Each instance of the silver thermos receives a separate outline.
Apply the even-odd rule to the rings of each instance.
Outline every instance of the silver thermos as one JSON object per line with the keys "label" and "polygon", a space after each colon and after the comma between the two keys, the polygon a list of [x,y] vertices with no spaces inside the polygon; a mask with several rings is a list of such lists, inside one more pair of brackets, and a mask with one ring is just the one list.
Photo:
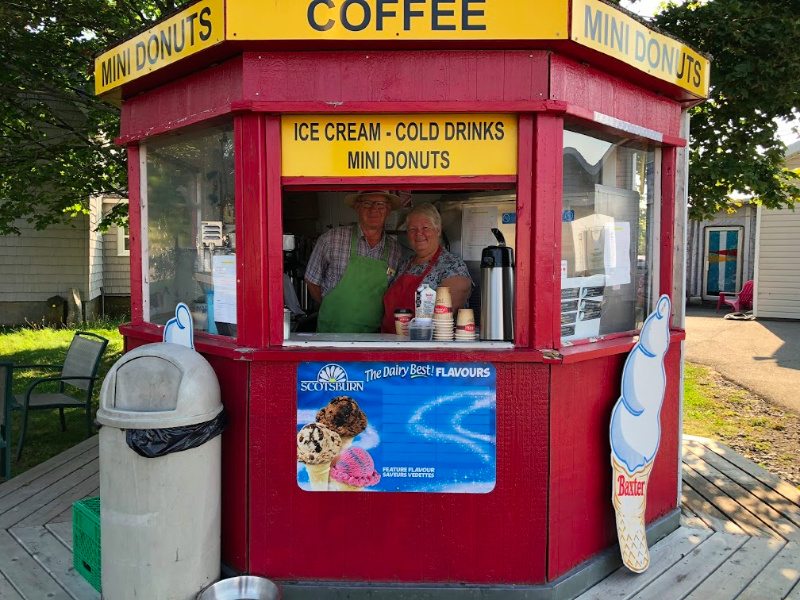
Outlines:
{"label": "silver thermos", "polygon": [[482,252],[481,265],[481,288],[480,339],[490,341],[514,341],[514,260],[513,249],[506,246],[504,237],[498,229],[493,227],[492,231],[498,241],[498,245],[484,248]]}

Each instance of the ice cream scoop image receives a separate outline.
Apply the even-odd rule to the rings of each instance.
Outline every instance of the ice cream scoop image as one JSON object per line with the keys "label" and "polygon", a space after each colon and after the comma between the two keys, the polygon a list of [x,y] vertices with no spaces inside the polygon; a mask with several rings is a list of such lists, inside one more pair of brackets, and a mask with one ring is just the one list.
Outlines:
{"label": "ice cream scoop image", "polygon": [[324,491],[328,490],[328,484],[331,462],[342,451],[342,441],[340,436],[334,431],[319,423],[313,423],[304,426],[297,434],[297,453],[298,461],[305,463],[307,469],[312,490],[317,491]]}
{"label": "ice cream scoop image", "polygon": [[367,418],[354,399],[348,396],[338,396],[333,399],[317,413],[316,421],[335,431],[342,437],[345,449],[353,439],[367,428]]}
{"label": "ice cream scoop image", "polygon": [[330,474],[331,480],[338,483],[336,489],[343,491],[359,491],[366,487],[376,485],[380,480],[380,476],[375,470],[373,460],[369,453],[361,448],[355,447],[344,450],[332,468]]}
{"label": "ice cream scoop image", "polygon": [[666,377],[663,364],[669,345],[669,327],[671,304],[668,296],[664,295],[659,299],[656,309],[644,323],[639,340],[626,360],[622,378],[622,393],[613,410],[610,428],[610,437],[613,455],[632,472],[654,459],[660,442],[660,413],[666,385]]}

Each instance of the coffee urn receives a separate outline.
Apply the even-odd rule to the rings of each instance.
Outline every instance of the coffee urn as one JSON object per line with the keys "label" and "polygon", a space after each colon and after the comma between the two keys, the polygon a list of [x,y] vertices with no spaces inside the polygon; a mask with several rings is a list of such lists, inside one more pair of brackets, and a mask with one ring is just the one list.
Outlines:
{"label": "coffee urn", "polygon": [[490,246],[483,249],[480,268],[481,272],[481,288],[480,339],[488,341],[513,341],[514,337],[514,260],[513,249],[506,246],[504,237],[499,229],[491,228],[498,241],[498,246]]}

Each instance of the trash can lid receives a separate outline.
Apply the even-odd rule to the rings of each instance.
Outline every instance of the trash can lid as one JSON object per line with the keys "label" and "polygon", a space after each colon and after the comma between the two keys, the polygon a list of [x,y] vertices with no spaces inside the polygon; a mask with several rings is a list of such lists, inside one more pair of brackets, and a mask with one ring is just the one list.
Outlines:
{"label": "trash can lid", "polygon": [[220,387],[216,375],[207,360],[194,350],[177,344],[165,343],[143,345],[127,353],[112,366],[103,382],[97,419],[100,424],[121,429],[161,429],[199,424],[214,419],[222,410]]}

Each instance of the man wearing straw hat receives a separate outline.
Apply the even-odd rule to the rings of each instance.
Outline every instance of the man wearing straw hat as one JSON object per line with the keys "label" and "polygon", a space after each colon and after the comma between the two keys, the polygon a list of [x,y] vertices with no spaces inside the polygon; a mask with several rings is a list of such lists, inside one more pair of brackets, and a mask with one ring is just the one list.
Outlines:
{"label": "man wearing straw hat", "polygon": [[387,191],[364,191],[346,196],[345,202],[358,213],[358,224],[351,226],[337,228],[325,233],[319,238],[310,258],[305,277],[311,295],[321,306],[318,317],[317,331],[332,333],[372,333],[379,332],[383,315],[383,296],[395,276],[402,257],[402,249],[396,241],[385,234],[385,224],[390,212],[400,207],[403,201],[396,195]]}

